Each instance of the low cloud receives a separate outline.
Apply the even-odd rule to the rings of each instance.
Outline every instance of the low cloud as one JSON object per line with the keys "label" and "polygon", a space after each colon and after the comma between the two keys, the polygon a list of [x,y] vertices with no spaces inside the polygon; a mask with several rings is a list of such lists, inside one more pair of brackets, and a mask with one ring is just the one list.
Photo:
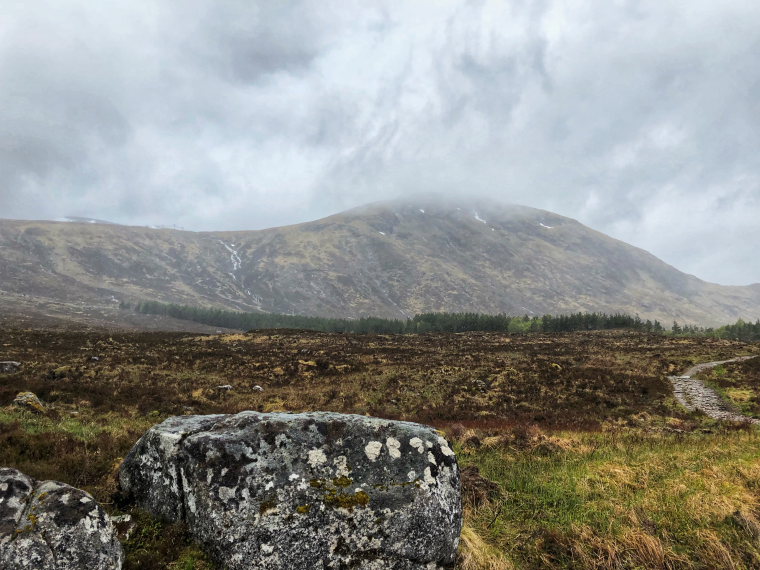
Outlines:
{"label": "low cloud", "polygon": [[191,229],[250,229],[308,220],[368,201],[417,194],[482,194],[558,212],[650,251],[684,271],[721,283],[760,282],[760,265],[753,250],[760,211],[760,63],[760,5],[737,0],[680,4],[645,2],[386,2],[364,5],[335,2],[214,2],[202,0],[159,6],[113,1],[94,4],[78,0],[51,0],[46,3],[11,3],[0,27],[0,217],[49,218],[80,214],[130,224],[174,225]]}

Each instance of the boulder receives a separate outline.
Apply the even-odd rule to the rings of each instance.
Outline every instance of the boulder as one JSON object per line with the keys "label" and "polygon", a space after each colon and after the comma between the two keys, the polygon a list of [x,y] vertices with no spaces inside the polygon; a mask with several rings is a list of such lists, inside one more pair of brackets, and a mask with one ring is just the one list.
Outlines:
{"label": "boulder", "polygon": [[108,516],[93,498],[88,493],[65,484],[53,481],[38,482],[14,469],[0,468],[0,567],[4,570],[81,570],[119,570],[122,565],[122,549]]}
{"label": "boulder", "polygon": [[20,392],[13,401],[14,405],[35,413],[45,413],[45,407],[36,395],[31,392]]}
{"label": "boulder", "polygon": [[0,373],[14,373],[20,371],[21,367],[21,363],[16,361],[0,361]]}
{"label": "boulder", "polygon": [[424,425],[359,416],[321,412],[301,414],[244,412],[234,415],[172,417],[148,431],[133,448],[120,469],[120,486],[125,497],[166,520],[184,521],[193,535],[223,567],[233,570],[257,568],[278,569],[350,568],[414,570],[451,567],[455,561],[462,522],[460,475],[454,454],[440,433]]}

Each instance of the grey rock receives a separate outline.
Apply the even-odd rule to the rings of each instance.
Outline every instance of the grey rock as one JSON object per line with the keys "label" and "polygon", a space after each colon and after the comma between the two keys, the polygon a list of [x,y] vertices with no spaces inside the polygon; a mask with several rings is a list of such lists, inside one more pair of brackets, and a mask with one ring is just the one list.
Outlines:
{"label": "grey rock", "polygon": [[35,413],[45,413],[45,407],[36,395],[31,392],[20,392],[13,400],[14,405]]}
{"label": "grey rock", "polygon": [[0,373],[14,373],[20,371],[21,367],[21,363],[16,361],[0,361]]}
{"label": "grey rock", "polygon": [[39,482],[14,469],[0,468],[0,567],[4,570],[81,570],[117,570],[121,568],[123,556],[121,546],[116,537],[114,528],[105,512],[88,493],[65,484],[53,481]]}
{"label": "grey rock", "polygon": [[277,570],[344,568],[414,570],[451,567],[455,560],[462,523],[460,475],[456,459],[446,440],[430,427],[412,423],[324,412],[297,414],[243,412],[237,415],[172,417],[148,431],[130,452],[119,473],[122,492],[142,507],[164,518],[185,521],[191,533],[223,567],[235,570],[262,568]]}

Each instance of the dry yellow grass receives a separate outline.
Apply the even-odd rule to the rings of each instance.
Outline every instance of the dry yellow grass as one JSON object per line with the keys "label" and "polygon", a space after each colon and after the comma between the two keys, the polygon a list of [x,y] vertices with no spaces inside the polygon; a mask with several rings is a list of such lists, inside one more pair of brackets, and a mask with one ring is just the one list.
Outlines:
{"label": "dry yellow grass", "polygon": [[514,565],[508,560],[504,554],[500,552],[494,547],[485,542],[484,540],[472,527],[465,525],[462,530],[460,541],[460,558],[458,568],[461,570],[514,570]]}

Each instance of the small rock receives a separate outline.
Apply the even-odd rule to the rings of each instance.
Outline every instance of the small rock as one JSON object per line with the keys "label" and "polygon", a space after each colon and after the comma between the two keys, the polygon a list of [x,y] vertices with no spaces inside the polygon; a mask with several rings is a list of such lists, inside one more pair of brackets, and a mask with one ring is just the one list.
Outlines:
{"label": "small rock", "polygon": [[45,407],[36,395],[31,392],[22,392],[17,395],[13,401],[13,404],[29,411],[41,414],[46,412]]}
{"label": "small rock", "polygon": [[128,540],[136,526],[136,524],[130,514],[111,516],[111,520],[116,530],[119,540],[124,541]]}
{"label": "small rock", "polygon": [[21,367],[21,363],[16,361],[0,361],[0,373],[14,373],[20,371]]}
{"label": "small rock", "polygon": [[123,554],[113,526],[107,515],[91,495],[79,489],[54,481],[39,482],[14,469],[0,468],[0,567],[4,570],[118,570],[122,567]]}
{"label": "small rock", "polygon": [[226,385],[220,385],[215,387],[216,390],[223,391],[223,392],[230,391],[233,389],[233,386],[228,384]]}
{"label": "small rock", "polygon": [[262,386],[256,385],[251,389],[256,392],[262,392],[263,390]]}

